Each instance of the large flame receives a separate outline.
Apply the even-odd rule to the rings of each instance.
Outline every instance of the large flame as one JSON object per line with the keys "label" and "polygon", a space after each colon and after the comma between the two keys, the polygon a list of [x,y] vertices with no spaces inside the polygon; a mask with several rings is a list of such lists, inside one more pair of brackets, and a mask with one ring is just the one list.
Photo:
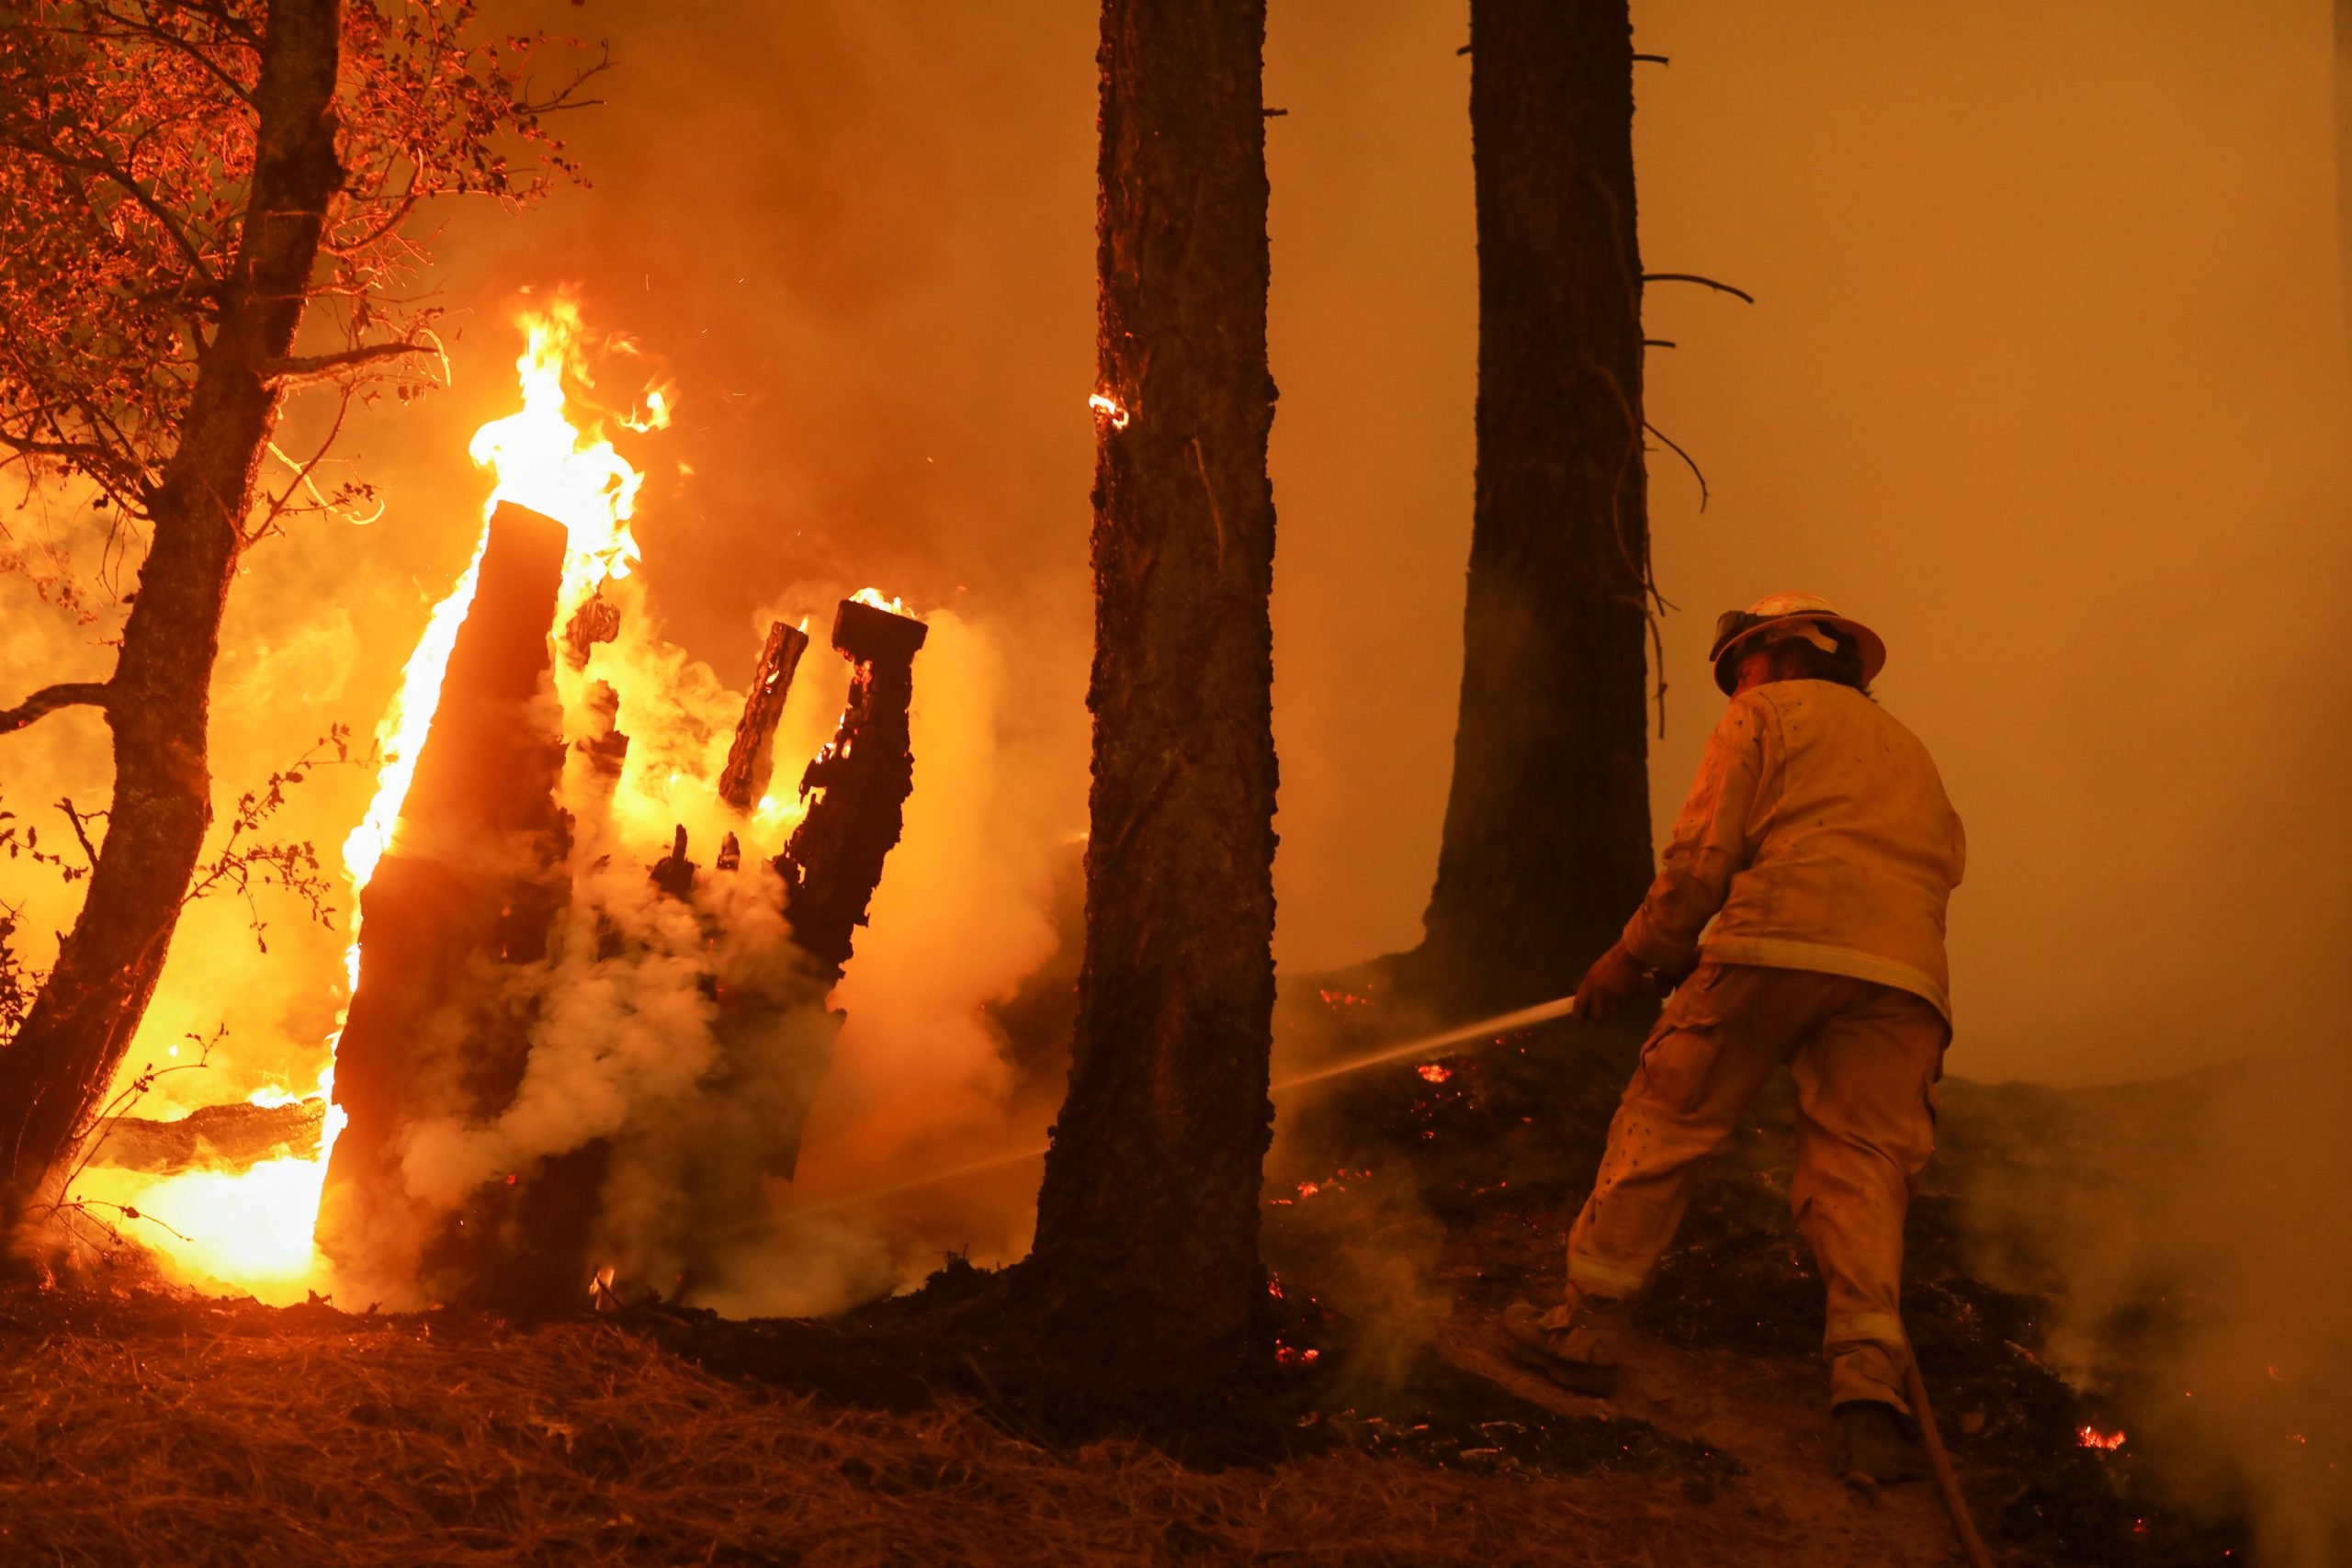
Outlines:
{"label": "large flame", "polygon": [[[527,345],[516,363],[525,402],[521,412],[480,426],[469,447],[474,461],[493,470],[497,481],[488,507],[510,501],[563,523],[570,536],[560,605],[568,611],[606,578],[626,578],[640,558],[628,525],[643,477],[606,439],[583,434],[568,415],[567,378],[584,389],[594,387],[581,348],[581,322],[576,300],[560,297],[547,312],[522,318]],[[621,423],[640,432],[669,423],[669,400],[663,389],[656,387]]]}
{"label": "large flame", "polygon": [[[458,634],[471,604],[491,513],[509,501],[561,522],[570,535],[559,613],[565,616],[605,580],[625,578],[639,559],[628,525],[642,477],[605,439],[572,424],[566,384],[592,389],[576,299],[560,296],[545,311],[526,311],[517,320],[527,343],[518,361],[522,411],[480,426],[469,452],[496,478],[470,561],[449,592],[435,606],[376,735],[381,761],[375,795],[343,847],[351,890],[350,938],[344,959],[346,987],[356,988],[361,948],[361,896],[391,843]],[[240,1170],[201,1168],[166,1177],[102,1167],[84,1170],[70,1193],[103,1219],[119,1214],[130,1230],[191,1282],[243,1290],[270,1303],[289,1303],[328,1284],[329,1266],[314,1247],[313,1234],[329,1158],[345,1117],[332,1100],[333,1051],[340,1037],[340,1021],[314,1094],[326,1105],[320,1148],[313,1158],[274,1158]],[[672,394],[657,385],[619,423],[640,433],[670,423]],[[251,1102],[269,1106],[305,1097],[265,1089]]]}

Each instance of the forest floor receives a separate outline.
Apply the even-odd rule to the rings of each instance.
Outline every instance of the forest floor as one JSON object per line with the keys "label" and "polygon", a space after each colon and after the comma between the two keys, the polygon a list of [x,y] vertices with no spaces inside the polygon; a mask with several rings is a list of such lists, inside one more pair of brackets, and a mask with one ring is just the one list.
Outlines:
{"label": "forest floor", "polygon": [[[1271,1163],[1266,1244],[1281,1359],[1229,1420],[1091,1424],[1070,1371],[922,1330],[923,1312],[989,1286],[978,1270],[950,1268],[924,1293],[827,1323],[736,1323],[655,1304],[609,1315],[520,1322],[481,1314],[347,1314],[323,1303],[279,1310],[108,1280],[0,1291],[0,1563],[927,1563],[1163,1562],[1929,1565],[1961,1561],[1931,1485],[1856,1495],[1833,1476],[1818,1345],[1820,1289],[1787,1215],[1788,1104],[1770,1094],[1705,1179],[1632,1349],[1624,1392],[1606,1404],[1568,1395],[1509,1361],[1496,1324],[1503,1303],[1557,1293],[1566,1230],[1630,1058],[1631,1042],[1555,1031],[1468,1055],[1362,1075],[1292,1114]],[[2005,1564],[2220,1563],[2243,1532],[2176,1516],[2122,1454],[2086,1450],[2076,1434],[2102,1414],[2040,1364],[2042,1301],[1979,1280],[1962,1241],[1964,1208],[1988,1168],[2049,1167],[2084,1123],[2052,1091],[1949,1086],[1944,1155],[1914,1212],[1907,1318],[1976,1517]]]}

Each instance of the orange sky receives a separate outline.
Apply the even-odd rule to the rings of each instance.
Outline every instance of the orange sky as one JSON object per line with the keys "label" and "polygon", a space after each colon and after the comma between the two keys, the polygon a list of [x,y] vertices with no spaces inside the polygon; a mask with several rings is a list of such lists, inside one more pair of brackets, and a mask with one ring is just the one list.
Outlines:
{"label": "orange sky", "polygon": [[[1973,872],[1953,909],[1957,1073],[2084,1082],[2340,1040],[2352,1012],[2352,830],[2338,802],[2352,714],[2335,673],[2352,554],[2343,433],[2351,420],[2337,296],[2328,17],[2324,0],[1739,4],[1660,0],[1635,6],[1640,45],[1674,62],[1641,69],[1637,132],[1643,251],[1653,268],[1721,276],[1759,302],[1667,287],[1651,296],[1650,414],[1707,468],[1711,508],[1670,456],[1651,464],[1671,705],[1653,761],[1655,815],[1670,818],[1714,709],[1702,659],[1714,613],[1785,586],[1821,591],[1880,628],[1894,650],[1881,696],[1934,748],[1972,834]],[[370,529],[318,522],[256,556],[233,604],[219,700],[224,795],[256,779],[334,718],[371,729],[428,605],[465,562],[481,494],[464,434],[513,400],[503,302],[517,287],[582,282],[593,321],[633,333],[679,378],[681,427],[662,439],[638,528],[670,634],[738,682],[758,649],[758,615],[796,581],[862,581],[1010,629],[1036,796],[1083,820],[1095,72],[1089,7],[1025,0],[951,8],[906,0],[653,7],[531,3],[511,9],[614,41],[603,107],[566,125],[595,183],[523,220],[461,214],[443,240],[458,386],[423,409],[372,416],[350,443],[391,507]],[[1293,968],[1346,961],[1415,941],[1446,789],[1470,502],[1476,314],[1464,9],[1412,0],[1276,0],[1267,59],[1274,271],[1277,722],[1283,773],[1278,953]],[[308,1050],[332,1021],[335,940],[287,931],[268,960],[234,955],[235,912],[200,908],[166,978],[151,1039],[198,1025],[232,994],[243,1036]],[[10,766],[11,804],[92,776],[96,730],[73,719]],[[339,843],[365,785],[322,776],[302,829]],[[78,671],[87,653],[56,629],[11,636],[29,663]]]}

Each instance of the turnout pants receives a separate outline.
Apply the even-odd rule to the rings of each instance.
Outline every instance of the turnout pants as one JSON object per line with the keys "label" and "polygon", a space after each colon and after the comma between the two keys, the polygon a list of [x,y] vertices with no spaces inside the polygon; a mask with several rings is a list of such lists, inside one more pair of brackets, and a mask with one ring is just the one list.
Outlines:
{"label": "turnout pants", "polygon": [[1796,1218],[1828,1286],[1826,1344],[1833,1402],[1880,1400],[1909,1414],[1904,1375],[1909,1353],[1898,1314],[1904,1222],[1910,1194],[1933,1149],[1933,1087],[1950,1029],[1929,1002],[1900,989],[1820,972],[1705,962],[1675,994],[1644,1047],[1638,1067],[1613,1118],[1595,1187],[1567,1239],[1570,1299],[1602,1312],[1628,1305],[1646,1289],[1683,1216],[1695,1163],[1722,1142],[1778,1066],[1790,1066],[1799,1096],[1798,1154],[1792,1195]]}

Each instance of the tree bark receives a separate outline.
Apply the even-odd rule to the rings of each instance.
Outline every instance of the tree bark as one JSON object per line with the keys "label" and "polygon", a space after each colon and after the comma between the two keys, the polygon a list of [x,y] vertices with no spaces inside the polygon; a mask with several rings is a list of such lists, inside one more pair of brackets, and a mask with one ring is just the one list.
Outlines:
{"label": "tree bark", "polygon": [[147,507],[153,533],[110,682],[106,712],[113,735],[115,787],[107,832],[82,909],[23,1028],[0,1056],[0,1230],[7,1230],[83,1133],[137,1031],[156,983],[210,818],[207,753],[209,681],[259,462],[275,425],[281,396],[264,367],[288,355],[303,311],[328,202],[344,179],[334,145],[341,0],[270,0],[256,93],[257,155],[233,267],[225,280],[216,333],[203,352],[180,440]]}
{"label": "tree bark", "polygon": [[2347,361],[2352,363],[2352,0],[2335,0],[2334,14],[2335,140],[2339,233],[2339,302]]}
{"label": "tree bark", "polygon": [[1424,943],[1401,967],[1410,987],[1464,1014],[1526,1006],[1569,992],[1639,901],[1652,872],[1645,753],[1645,625],[1647,544],[1642,438],[1641,291],[1632,152],[1632,44],[1627,0],[1473,0],[1471,100],[1480,290],[1476,480],[1454,769]]}
{"label": "tree bark", "polygon": [[1129,1352],[1124,1366],[1175,1380],[1248,1345],[1263,1295],[1257,1205],[1270,1130],[1273,809],[1277,773],[1271,724],[1273,508],[1265,463],[1275,391],[1265,357],[1268,257],[1261,81],[1264,0],[1106,0],[1102,12],[1098,225],[1100,423],[1091,551],[1097,602],[1086,953],[1069,1092],[1046,1164],[1034,1255],[1022,1278],[1045,1319],[1084,1341]]}

